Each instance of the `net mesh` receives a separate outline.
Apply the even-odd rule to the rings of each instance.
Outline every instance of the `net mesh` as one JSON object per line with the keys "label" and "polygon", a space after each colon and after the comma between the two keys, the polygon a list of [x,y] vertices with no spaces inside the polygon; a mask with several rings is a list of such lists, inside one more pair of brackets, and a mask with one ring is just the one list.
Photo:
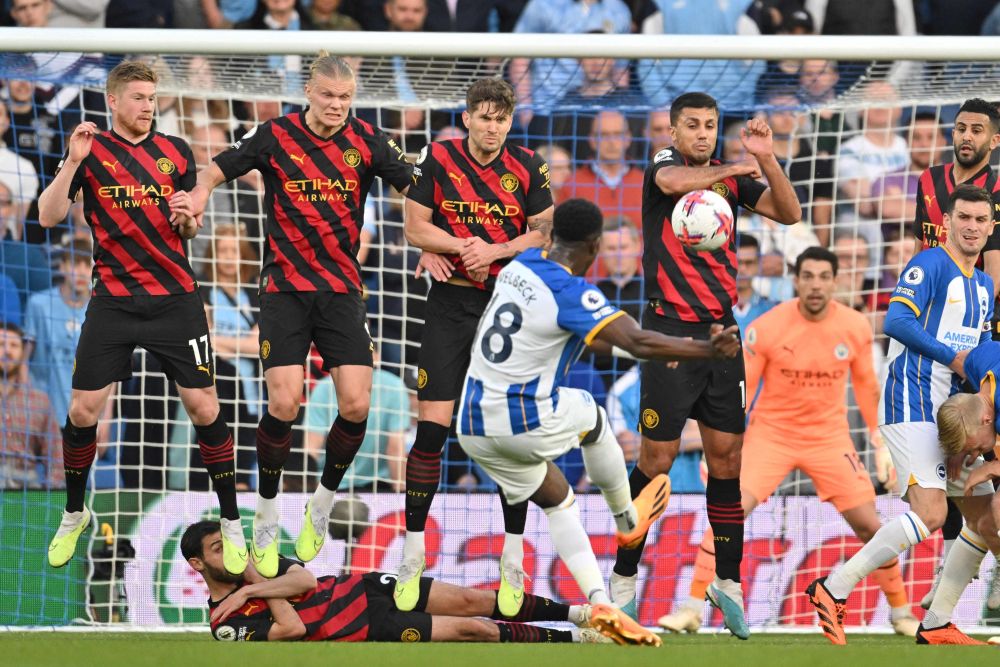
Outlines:
{"label": "net mesh", "polygon": [[[89,271],[86,255],[67,254],[73,239],[91,237],[79,213],[49,232],[37,225],[36,195],[53,177],[65,139],[82,117],[108,127],[102,82],[118,58],[64,53],[0,54],[0,78],[8,80],[10,131],[0,173],[11,204],[2,209],[7,238],[1,245],[6,320],[23,323],[34,350],[27,367],[35,393],[26,406],[4,397],[3,414],[24,416],[4,425],[0,453],[3,487],[0,625],[65,625],[76,620],[141,626],[205,622],[206,590],[176,549],[183,526],[216,511],[192,431],[178,399],[152,358],[137,350],[133,378],[118,385],[100,434],[101,456],[91,480],[95,530],[66,570],[48,570],[43,555],[62,506],[58,427],[65,420],[74,350],[84,312],[63,287]],[[996,63],[805,63],[743,63],[741,71],[754,73],[751,92],[736,99],[721,95],[720,157],[743,158],[735,128],[753,114],[763,114],[780,135],[783,161],[804,206],[806,222],[788,229],[755,215],[740,214],[740,230],[757,238],[762,252],[751,281],[757,294],[777,302],[793,296],[788,265],[803,248],[818,244],[833,247],[841,263],[837,298],[866,314],[872,324],[876,370],[883,365],[882,316],[899,272],[913,250],[909,234],[918,165],[950,160],[949,125],[965,97],[1000,98]],[[352,527],[347,540],[331,540],[315,564],[318,572],[395,569],[400,557],[403,499],[400,490],[405,452],[414,435],[416,360],[428,282],[412,277],[419,253],[405,243],[399,194],[376,180],[368,205],[362,251],[369,317],[380,358],[369,430],[375,437],[375,452],[362,453],[341,490],[358,494],[370,514]],[[550,95],[520,109],[510,139],[541,150],[548,161],[556,202],[575,196],[594,198],[606,214],[641,226],[641,173],[651,156],[668,144],[661,110],[668,94],[731,75],[733,62],[660,61],[618,70],[610,93],[578,94],[589,65],[571,60],[568,70],[538,68],[532,84]],[[253,174],[220,187],[210,200],[204,232],[191,245],[191,261],[206,291],[218,364],[217,385],[225,418],[234,427],[243,517],[252,517],[256,479],[254,435],[265,395],[257,364],[255,278],[264,239],[260,179]],[[307,60],[296,56],[206,57],[146,57],[161,73],[158,129],[190,141],[199,167],[257,123],[300,107]],[[744,581],[751,624],[759,628],[813,625],[802,590],[859,546],[834,508],[819,502],[809,481],[793,473],[748,521]],[[354,61],[360,77],[355,112],[390,134],[413,157],[431,140],[462,134],[463,93],[471,80],[517,70],[511,60],[385,58]],[[452,440],[446,450],[442,487],[428,523],[428,574],[454,584],[495,586],[503,525],[494,486]],[[686,599],[705,519],[698,430],[687,428],[674,474],[675,499],[650,540],[640,570],[641,620],[648,625]],[[290,553],[305,501],[318,480],[326,432],[337,411],[332,384],[313,359],[281,496],[283,551]],[[636,371],[619,360],[586,357],[569,378],[606,405],[630,462],[638,455]],[[548,540],[545,518],[533,508],[526,532],[526,564],[533,592],[578,602],[580,595]],[[601,498],[587,482],[578,452],[559,463],[577,489],[594,549],[607,572],[613,559],[613,527]],[[901,558],[907,594],[915,604],[928,589],[941,545],[937,535]],[[885,596],[866,579],[853,598],[848,624],[886,630],[889,614]],[[953,620],[961,625],[993,623],[993,613],[983,607],[993,577],[987,557],[981,577],[970,586]],[[605,281],[615,272],[631,273],[640,248],[620,238],[606,248],[590,278]],[[875,470],[864,424],[850,395],[849,427],[863,462]],[[642,309],[641,291],[604,282],[635,315]],[[882,518],[894,518],[905,508],[897,498],[883,495],[876,504]],[[19,100],[16,80],[28,81],[28,97]],[[706,607],[706,626],[722,626]]]}

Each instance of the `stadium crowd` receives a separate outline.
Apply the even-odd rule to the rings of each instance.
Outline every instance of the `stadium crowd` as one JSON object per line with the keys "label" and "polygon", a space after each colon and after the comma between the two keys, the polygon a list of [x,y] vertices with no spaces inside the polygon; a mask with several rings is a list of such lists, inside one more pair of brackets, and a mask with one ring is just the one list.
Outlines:
{"label": "stadium crowd", "polygon": [[[591,276],[610,300],[638,317],[643,300],[641,209],[642,171],[652,156],[670,147],[669,116],[663,109],[681,91],[701,88],[719,98],[724,114],[718,156],[731,162],[745,158],[737,130],[757,103],[775,134],[775,151],[803,204],[804,223],[787,229],[759,215],[741,215],[737,317],[741,327],[793,294],[790,269],[801,250],[817,244],[831,248],[840,263],[835,299],[867,316],[878,341],[891,290],[914,249],[910,236],[919,173],[929,166],[952,160],[948,131],[955,110],[899,106],[892,82],[865,81],[866,109],[856,115],[823,108],[857,79],[858,73],[833,61],[726,63],[717,71],[696,62],[588,60],[512,60],[506,70],[521,103],[511,139],[535,148],[549,165],[554,202],[580,196],[598,203],[606,218],[602,255]],[[1000,4],[976,2],[920,3],[898,0],[866,3],[869,14],[846,12],[843,4],[813,0],[759,0],[722,3],[639,1],[467,0],[177,0],[173,2],[9,0],[0,24],[33,27],[155,27],[159,28],[701,34],[959,34],[999,32]],[[38,224],[37,197],[55,175],[68,135],[81,119],[101,120],[105,110],[100,92],[30,78],[0,80],[0,318],[4,323],[3,410],[7,417],[0,446],[0,488],[50,488],[62,485],[58,428],[67,411],[75,347],[88,298],[91,232],[78,207],[64,224],[47,231]],[[385,187],[368,201],[359,260],[364,268],[369,319],[380,357],[372,395],[372,424],[356,464],[341,486],[355,491],[400,489],[403,458],[415,432],[415,362],[428,283],[413,276],[419,255],[402,237],[402,199]],[[218,359],[217,384],[226,423],[235,424],[239,488],[255,488],[254,428],[266,394],[258,370],[257,273],[263,244],[260,175],[252,171],[213,192],[200,235],[190,245],[190,257],[203,289]],[[119,386],[113,421],[103,420],[97,487],[208,489],[173,387],[159,373],[139,373]],[[159,97],[157,129],[189,140],[198,168],[254,127],[295,107],[278,101],[191,96]],[[609,413],[629,462],[638,456],[637,372],[627,360],[591,356],[577,363],[567,382],[591,392]],[[335,413],[336,397],[318,359],[309,366],[306,407],[293,434],[298,461],[287,465],[284,485],[305,490],[315,484],[324,454],[316,439]],[[413,109],[360,108],[356,113],[384,128],[412,159],[431,140],[465,135],[456,113]],[[689,428],[672,474],[675,492],[702,491],[698,431]],[[490,490],[489,479],[454,446],[446,449],[445,482],[451,489]],[[57,66],[65,82],[106,65],[81,54],[46,55],[45,67]],[[400,99],[416,99],[421,71],[396,57],[391,61]],[[212,90],[213,61],[192,55],[178,66],[198,90]],[[576,451],[560,464],[578,490],[591,489]],[[301,64],[272,56],[265,66],[296,71]],[[134,370],[157,371],[153,358],[137,354]]]}

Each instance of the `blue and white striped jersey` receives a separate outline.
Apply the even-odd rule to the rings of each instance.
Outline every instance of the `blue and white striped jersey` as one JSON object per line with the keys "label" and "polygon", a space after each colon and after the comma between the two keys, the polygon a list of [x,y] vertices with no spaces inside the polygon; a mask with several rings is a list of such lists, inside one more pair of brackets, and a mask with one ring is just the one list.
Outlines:
{"label": "blue and white striped jersey", "polygon": [[461,435],[499,436],[520,434],[540,427],[554,411],[559,399],[558,390],[570,367],[602,328],[625,313],[609,303],[601,291],[559,264],[548,259],[540,249],[529,249],[518,256],[498,274],[493,295],[482,317],[472,347],[470,365],[466,376],[457,429]]}
{"label": "blue and white striped jersey", "polygon": [[948,366],[956,352],[973,349],[982,341],[990,339],[989,325],[993,312],[993,281],[977,268],[967,275],[942,245],[916,254],[904,270],[891,299],[884,330],[891,339],[888,357],[888,370],[880,402],[880,424],[911,422],[933,422],[938,408],[945,399],[958,391],[959,378]]}

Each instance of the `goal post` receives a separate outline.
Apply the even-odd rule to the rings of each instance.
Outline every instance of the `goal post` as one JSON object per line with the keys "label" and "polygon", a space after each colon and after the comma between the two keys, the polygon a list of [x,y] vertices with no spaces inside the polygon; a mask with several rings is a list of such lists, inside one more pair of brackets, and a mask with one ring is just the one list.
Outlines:
{"label": "goal post", "polygon": [[[805,221],[790,229],[741,211],[740,232],[755,237],[763,252],[752,287],[777,302],[791,297],[790,263],[809,245],[831,245],[842,263],[837,297],[865,313],[873,326],[875,368],[881,371],[884,304],[912,244],[914,165],[952,160],[950,127],[959,104],[969,97],[1000,100],[1000,38],[939,37],[469,34],[0,28],[0,77],[12,126],[13,171],[0,172],[0,192],[24,207],[2,219],[9,237],[0,244],[0,269],[16,289],[25,328],[40,341],[44,329],[73,337],[81,313],[65,316],[59,289],[66,241],[88,235],[85,224],[73,217],[50,234],[40,230],[31,203],[52,177],[70,132],[80,119],[109,122],[102,88],[107,71],[126,55],[150,62],[160,75],[157,128],[188,140],[200,167],[258,123],[302,107],[309,62],[321,50],[352,58],[359,79],[354,112],[391,135],[413,159],[430,140],[462,135],[466,87],[482,76],[511,76],[513,61],[528,58],[528,72],[549,96],[518,107],[510,140],[541,151],[549,162],[556,201],[578,195],[598,200],[607,218],[641,229],[641,172],[670,136],[658,118],[676,89],[754,76],[749,95],[720,93],[719,156],[741,158],[738,126],[757,114],[781,129],[782,161],[804,205]],[[174,627],[206,623],[205,588],[179,555],[178,540],[185,525],[217,513],[187,417],[152,358],[136,353],[133,378],[119,385],[87,496],[97,518],[68,569],[50,570],[44,554],[64,499],[58,480],[48,478],[60,440],[49,433],[20,478],[7,474],[0,489],[0,626],[67,626],[80,620],[108,627]],[[418,254],[404,242],[400,194],[377,180],[368,201],[362,254],[369,318],[380,359],[371,426],[378,449],[362,455],[338,496],[354,493],[370,511],[343,539],[330,539],[315,564],[317,573],[395,569],[401,556],[403,509],[397,471],[413,431],[416,366],[427,281],[412,277]],[[750,623],[755,630],[808,631],[815,622],[802,590],[859,547],[848,526],[802,476],[790,476],[747,522],[744,583]],[[260,182],[252,175],[221,187],[210,201],[205,230],[189,248],[193,266],[209,298],[214,338],[252,339],[256,312],[240,300],[252,294],[265,234]],[[495,587],[504,528],[494,486],[451,439],[427,530],[428,574],[453,584]],[[651,534],[640,569],[641,620],[648,626],[686,600],[702,532],[707,526],[697,453],[681,459],[670,508]],[[217,347],[219,399],[236,437],[241,512],[252,517],[256,482],[254,434],[266,395],[254,355],[229,344]],[[290,554],[308,494],[319,479],[321,439],[337,410],[329,379],[311,372],[281,495],[282,551]],[[617,360],[584,357],[570,378],[608,406],[630,462],[638,444],[630,371]],[[531,592],[576,602],[581,596],[550,545],[544,514],[531,510],[524,547]],[[577,488],[586,528],[606,573],[614,559],[613,524],[599,493],[586,481],[578,451],[559,464]],[[914,606],[929,588],[941,545],[937,535],[900,558],[907,593]],[[847,624],[860,630],[888,632],[889,607],[870,578],[855,591]],[[988,556],[953,618],[963,628],[993,625],[999,616],[985,608],[994,560]],[[43,369],[35,350],[30,377],[50,397],[52,424],[63,424],[66,404],[52,383],[59,361],[49,354]],[[853,396],[846,396],[851,432],[862,461],[875,473],[870,444]],[[604,281],[636,261],[635,250],[602,256],[590,278]],[[880,495],[875,505],[883,518],[894,518],[906,508],[896,495]],[[592,94],[580,86],[596,76],[610,77],[615,94]],[[0,463],[24,455],[9,432],[0,439]],[[864,140],[864,129],[880,122],[886,145]],[[30,100],[18,99],[12,81],[30,82]],[[682,447],[697,452],[697,429],[686,430]],[[540,64],[555,59],[565,67],[559,77]],[[609,61],[609,73],[585,69],[600,58]],[[625,165],[617,175],[601,168],[602,159]],[[224,265],[220,249],[226,244],[238,257]],[[634,297],[622,304],[640,313],[643,299]],[[722,625],[706,606],[706,628]]]}

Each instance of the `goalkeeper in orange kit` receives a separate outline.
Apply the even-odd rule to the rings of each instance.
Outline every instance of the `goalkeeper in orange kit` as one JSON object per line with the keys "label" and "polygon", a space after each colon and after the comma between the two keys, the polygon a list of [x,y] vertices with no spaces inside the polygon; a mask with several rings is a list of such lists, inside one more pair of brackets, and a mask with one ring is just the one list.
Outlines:
{"label": "goalkeeper in orange kit", "polygon": [[[740,476],[744,516],[769,497],[789,472],[799,468],[812,479],[821,500],[832,502],[861,541],[867,542],[881,526],[874,504],[875,490],[850,438],[846,402],[847,381],[851,378],[859,409],[872,435],[879,480],[891,487],[894,473],[888,451],[883,447],[877,431],[878,386],[872,363],[872,331],[864,315],[832,300],[838,266],[837,256],[825,248],[811,247],[796,259],[794,282],[798,298],[783,303],[756,319],[744,334],[747,397],[751,399],[763,385],[749,415]],[[705,591],[715,576],[714,537],[709,527],[698,552],[689,600],[658,621],[662,627],[675,632],[696,632],[702,622]],[[914,637],[918,624],[910,609],[897,558],[872,573],[890,603],[892,625],[896,633]]]}

